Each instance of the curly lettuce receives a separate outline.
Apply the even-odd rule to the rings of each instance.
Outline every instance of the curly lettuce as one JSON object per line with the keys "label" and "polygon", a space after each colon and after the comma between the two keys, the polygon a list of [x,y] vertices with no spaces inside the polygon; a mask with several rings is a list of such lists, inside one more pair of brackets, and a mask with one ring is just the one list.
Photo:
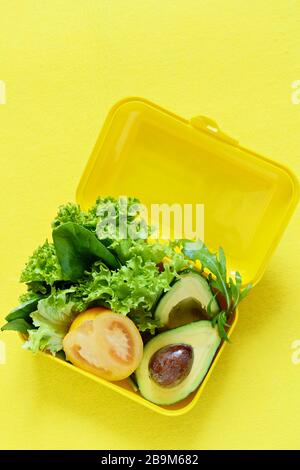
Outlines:
{"label": "curly lettuce", "polygon": [[91,272],[79,286],[72,298],[76,305],[78,310],[83,310],[92,304],[98,303],[108,306],[116,312],[125,315],[129,314],[136,324],[140,331],[144,331],[148,329],[153,333],[158,324],[152,317],[152,309],[161,295],[171,288],[171,284],[177,275],[177,273],[169,262],[161,272],[155,262],[148,260],[144,261],[141,256],[134,255],[118,271],[111,271],[102,264],[96,263]]}
{"label": "curly lettuce", "polygon": [[57,281],[62,279],[61,269],[55,251],[54,245],[46,240],[44,244],[40,246],[36,249],[28,260],[21,274],[20,280],[21,282],[30,283],[31,290],[36,291],[35,287],[41,287],[40,284],[45,283],[51,286]]}
{"label": "curly lettuce", "polygon": [[60,291],[54,291],[46,298],[39,301],[37,305],[37,310],[30,314],[35,329],[30,329],[28,332],[28,339],[24,344],[24,348],[36,352],[39,350],[46,350],[54,354],[61,350],[63,346],[62,341],[68,330],[76,314],[75,305],[69,298],[69,294],[75,291],[72,289]]}
{"label": "curly lettuce", "polygon": [[119,227],[121,218],[125,217],[127,222],[130,223],[139,215],[135,208],[139,203],[138,198],[128,197],[117,198],[106,196],[108,197],[98,197],[94,205],[87,211],[82,210],[79,204],[73,203],[68,203],[60,206],[56,215],[56,216],[52,222],[52,229],[56,228],[66,223],[70,222],[78,224],[96,233],[97,228],[101,227],[101,223],[108,220],[110,222],[105,224],[105,228],[107,233],[98,238],[112,238],[112,225]]}
{"label": "curly lettuce", "polygon": [[52,222],[52,229],[56,228],[66,223],[71,222],[78,224],[92,231],[95,231],[98,219],[94,208],[88,211],[83,211],[78,204],[74,203],[69,203],[60,206],[58,210],[57,214],[55,218]]}

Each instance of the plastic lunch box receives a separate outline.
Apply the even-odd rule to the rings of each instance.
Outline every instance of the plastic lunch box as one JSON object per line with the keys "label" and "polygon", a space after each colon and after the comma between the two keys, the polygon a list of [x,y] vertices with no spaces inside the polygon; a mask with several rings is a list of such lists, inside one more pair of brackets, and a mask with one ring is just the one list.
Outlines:
{"label": "plastic lunch box", "polygon": [[[286,167],[240,146],[237,141],[223,133],[215,122],[203,116],[198,116],[191,119],[184,119],[144,99],[138,98],[127,98],[115,104],[108,115],[80,181],[76,194],[77,201],[84,209],[89,207],[99,195],[131,195],[139,197],[143,203],[203,203],[205,214],[205,242],[214,251],[221,245],[227,256],[229,271],[236,268],[241,273],[244,283],[256,284],[262,276],[268,261],[280,238],[297,203],[299,196],[299,186],[296,178]],[[151,403],[135,392],[127,381],[109,382],[50,355],[51,359],[159,413],[166,415],[181,415],[191,409],[198,400],[225,346],[224,342],[219,349],[204,380],[196,391],[184,400],[172,406],[159,406]],[[238,315],[237,311],[229,333],[233,331]]]}

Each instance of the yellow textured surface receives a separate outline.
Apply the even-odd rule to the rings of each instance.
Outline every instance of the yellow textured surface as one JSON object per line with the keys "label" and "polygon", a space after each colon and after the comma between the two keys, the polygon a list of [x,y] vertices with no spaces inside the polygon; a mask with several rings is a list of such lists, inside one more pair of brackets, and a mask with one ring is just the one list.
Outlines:
{"label": "yellow textured surface", "polygon": [[[237,0],[134,1],[113,0],[15,1],[1,1],[0,36],[0,79],[6,83],[7,103],[0,106],[1,210],[1,320],[15,304],[21,288],[18,284],[19,273],[29,253],[49,232],[49,223],[59,203],[73,199],[79,178],[106,114],[113,103],[124,96],[135,95],[143,96],[185,117],[204,114],[216,119],[224,131],[236,138],[245,146],[287,164],[300,175],[300,105],[292,104],[292,82],[300,78],[300,7],[298,1],[241,2]],[[263,278],[240,309],[240,319],[233,335],[233,343],[226,349],[198,404],[185,416],[174,418],[160,416],[48,360],[23,351],[16,335],[7,333],[0,338],[5,343],[6,361],[0,360],[1,419],[0,448],[175,448],[299,448],[300,418],[300,366],[292,363],[292,343],[300,338],[299,279],[300,250],[299,237],[300,226],[298,209]]]}

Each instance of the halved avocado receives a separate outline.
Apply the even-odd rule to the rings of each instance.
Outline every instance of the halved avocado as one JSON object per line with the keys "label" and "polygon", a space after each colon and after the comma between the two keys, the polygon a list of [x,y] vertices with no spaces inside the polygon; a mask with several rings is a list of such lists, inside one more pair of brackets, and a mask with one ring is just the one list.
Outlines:
{"label": "halved avocado", "polygon": [[145,398],[154,403],[161,405],[168,405],[173,404],[183,399],[195,390],[203,380],[210,366],[214,356],[220,344],[221,340],[217,329],[212,326],[210,321],[203,320],[170,330],[164,332],[156,336],[146,344],[144,351],[142,360],[135,373],[140,392]]}
{"label": "halved avocado", "polygon": [[[207,281],[200,273],[191,272],[181,276],[181,277],[167,293],[162,298],[158,304],[155,313],[155,319],[159,321],[161,325],[170,328],[175,328],[204,318],[209,319],[219,312],[219,307]],[[207,309],[210,302],[210,313]]]}

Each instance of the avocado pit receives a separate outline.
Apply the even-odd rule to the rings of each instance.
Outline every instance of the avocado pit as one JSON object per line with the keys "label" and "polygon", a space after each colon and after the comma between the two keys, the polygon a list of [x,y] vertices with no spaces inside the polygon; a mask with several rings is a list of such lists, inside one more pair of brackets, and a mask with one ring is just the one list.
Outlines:
{"label": "avocado pit", "polygon": [[188,375],[192,367],[194,355],[193,352],[193,348],[187,344],[171,344],[160,349],[151,357],[149,364],[149,368],[150,376],[154,382],[163,387],[170,388],[180,384]]}

